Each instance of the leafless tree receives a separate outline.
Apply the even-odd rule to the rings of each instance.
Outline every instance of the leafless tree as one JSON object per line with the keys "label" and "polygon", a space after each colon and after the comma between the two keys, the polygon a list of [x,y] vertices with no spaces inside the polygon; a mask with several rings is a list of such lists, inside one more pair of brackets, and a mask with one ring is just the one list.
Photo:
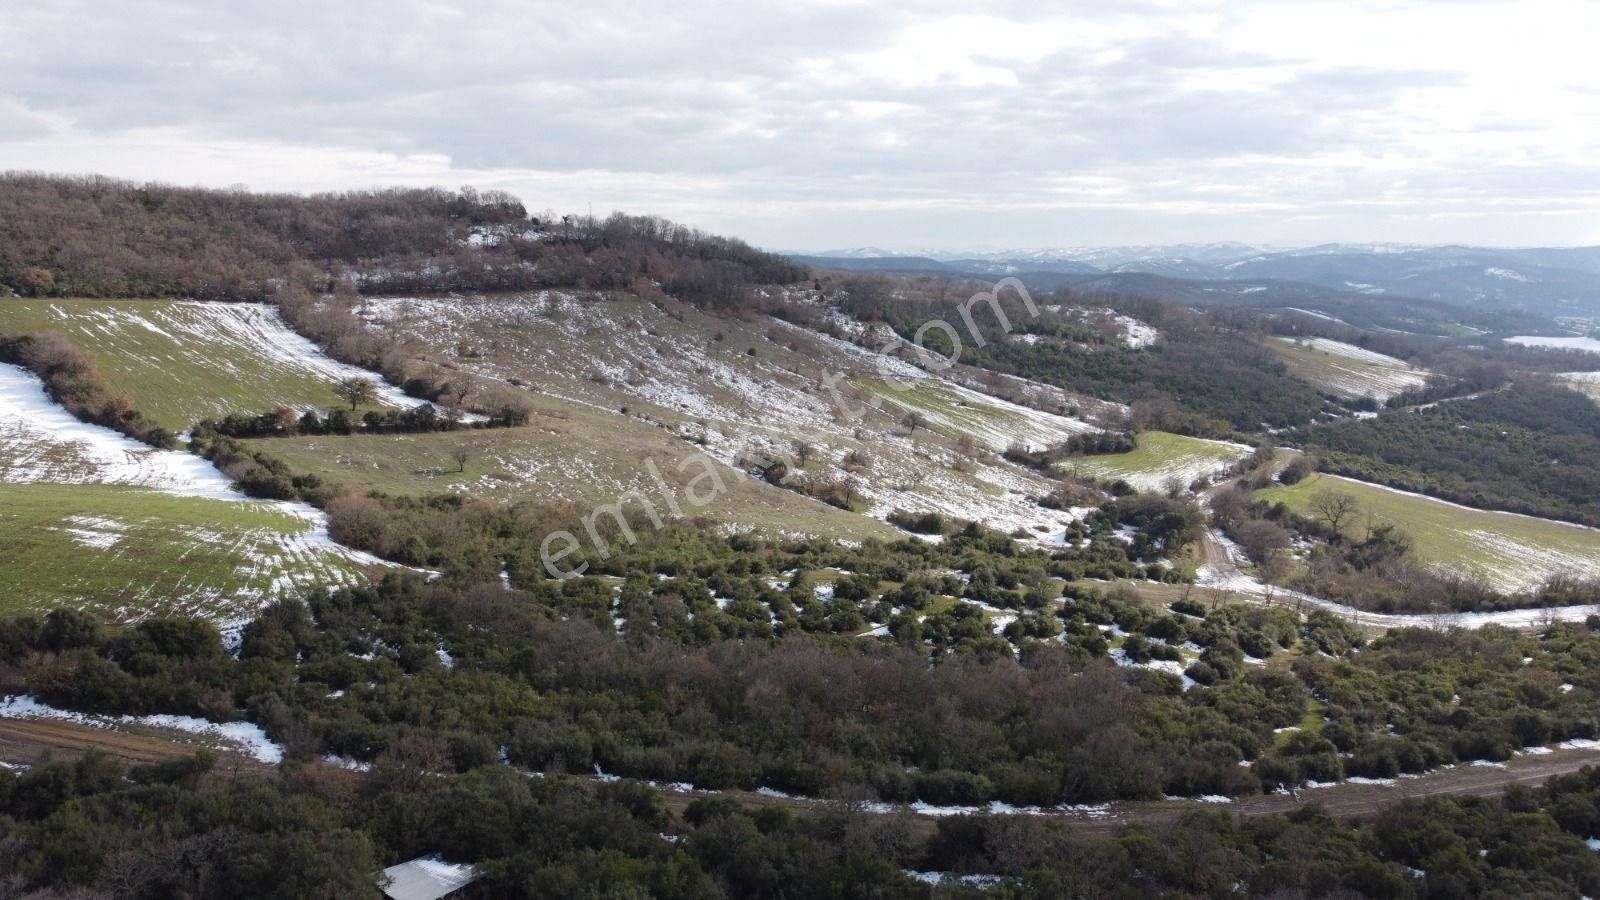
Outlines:
{"label": "leafless tree", "polygon": [[1310,508],[1314,515],[1331,529],[1335,535],[1341,535],[1345,525],[1353,521],[1359,511],[1359,502],[1355,496],[1347,492],[1329,488],[1316,491],[1310,501]]}

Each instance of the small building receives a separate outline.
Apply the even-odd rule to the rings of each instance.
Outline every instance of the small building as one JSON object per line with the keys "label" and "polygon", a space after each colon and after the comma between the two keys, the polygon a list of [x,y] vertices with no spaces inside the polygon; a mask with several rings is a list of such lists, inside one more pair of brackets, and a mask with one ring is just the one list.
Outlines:
{"label": "small building", "polygon": [[481,877],[482,873],[474,865],[446,863],[434,855],[415,859],[384,869],[378,881],[380,889],[392,900],[437,900],[452,894]]}

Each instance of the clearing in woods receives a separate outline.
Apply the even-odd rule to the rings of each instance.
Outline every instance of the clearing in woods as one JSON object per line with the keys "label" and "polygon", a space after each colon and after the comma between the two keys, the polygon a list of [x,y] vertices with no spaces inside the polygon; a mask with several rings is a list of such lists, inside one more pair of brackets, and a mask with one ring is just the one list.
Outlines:
{"label": "clearing in woods", "polygon": [[1197,438],[1163,432],[1153,431],[1139,434],[1137,449],[1127,453],[1094,455],[1072,458],[1062,462],[1060,467],[1078,477],[1111,482],[1122,480],[1141,492],[1163,492],[1174,482],[1186,488],[1197,479],[1212,476],[1226,470],[1251,452],[1251,448],[1238,444]]}
{"label": "clearing in woods", "polygon": [[1411,366],[1403,360],[1378,353],[1353,345],[1324,338],[1297,339],[1286,337],[1273,337],[1266,341],[1267,346],[1283,359],[1291,374],[1332,394],[1352,399],[1370,396],[1380,401],[1424,384],[1430,373]]}
{"label": "clearing in woods", "polygon": [[1412,538],[1418,559],[1441,569],[1482,578],[1503,591],[1535,588],[1554,575],[1600,578],[1600,530],[1517,514],[1474,509],[1365,482],[1318,473],[1292,486],[1279,486],[1257,492],[1257,498],[1269,503],[1282,502],[1299,515],[1312,515],[1312,499],[1323,490],[1341,491],[1355,497],[1360,509],[1345,530],[1353,537],[1361,539],[1370,523],[1393,524]]}

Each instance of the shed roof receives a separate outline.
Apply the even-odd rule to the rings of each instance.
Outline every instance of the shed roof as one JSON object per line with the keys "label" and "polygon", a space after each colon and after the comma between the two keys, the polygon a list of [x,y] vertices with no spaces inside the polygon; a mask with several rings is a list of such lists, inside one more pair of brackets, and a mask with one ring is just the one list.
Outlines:
{"label": "shed roof", "polygon": [[481,871],[469,864],[453,864],[444,862],[435,855],[416,859],[386,868],[382,874],[387,877],[381,882],[384,893],[393,900],[437,900],[454,892],[481,877]]}

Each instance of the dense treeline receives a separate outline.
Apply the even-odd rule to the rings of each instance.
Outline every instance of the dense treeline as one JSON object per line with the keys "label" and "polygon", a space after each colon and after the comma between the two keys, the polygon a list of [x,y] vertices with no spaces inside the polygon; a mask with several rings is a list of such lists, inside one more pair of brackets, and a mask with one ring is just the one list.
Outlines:
{"label": "dense treeline", "polygon": [[[942,896],[1034,900],[1065,897],[1218,896],[1350,897],[1587,896],[1600,890],[1600,859],[1583,842],[1600,827],[1600,770],[1588,769],[1534,788],[1515,786],[1500,798],[1446,797],[1406,800],[1360,824],[1339,823],[1312,804],[1288,816],[1237,819],[1224,812],[1193,813],[1169,824],[1131,827],[1114,836],[1081,835],[1054,822],[1025,817],[962,816],[942,819],[926,837],[903,817],[872,816],[841,805],[804,818],[771,806],[750,809],[718,796],[701,798],[674,816],[654,793],[639,784],[587,785],[563,778],[532,779],[492,765],[442,779],[399,768],[353,777],[294,767],[275,779],[206,777],[209,758],[129,768],[93,754],[77,762],[56,761],[19,775],[0,771],[0,893],[41,898],[223,896],[243,898],[333,898],[374,896],[373,877],[382,866],[430,853],[477,864],[485,876],[460,896],[486,898],[586,898],[648,896],[666,899],[872,897],[894,900]],[[936,887],[913,880],[906,872],[948,872],[950,886]],[[984,891],[961,884],[964,875],[980,876]]]}
{"label": "dense treeline", "polygon": [[[1584,625],[1553,626],[1546,634],[1396,632],[1364,650],[1361,634],[1325,612],[1301,619],[1289,610],[1176,603],[1168,611],[1120,591],[1049,579],[1044,555],[1007,553],[1006,538],[956,535],[937,547],[914,541],[853,549],[820,544],[775,545],[674,532],[614,554],[603,577],[524,582],[521,591],[448,577],[429,585],[412,576],[275,605],[247,627],[236,658],[221,651],[214,627],[193,621],[151,621],[108,635],[83,614],[67,611],[0,622],[0,692],[29,691],[57,706],[103,712],[166,712],[259,722],[295,760],[334,754],[387,766],[463,772],[504,758],[522,768],[552,772],[603,771],[662,782],[951,804],[1003,802],[1044,805],[1173,795],[1243,794],[1353,775],[1385,776],[1482,758],[1500,761],[1525,746],[1599,735],[1600,638]],[[888,621],[882,638],[859,637],[872,621]],[[1010,620],[997,634],[988,615],[998,609]],[[1259,663],[1297,650],[1289,666]],[[816,577],[838,571],[825,592]]]}
{"label": "dense treeline", "polygon": [[742,243],[650,217],[529,217],[521,202],[502,192],[395,189],[301,196],[139,184],[103,178],[0,174],[0,284],[24,296],[181,297],[227,300],[268,300],[286,284],[322,293],[339,281],[369,292],[507,291],[562,287],[625,289],[639,279],[659,283],[688,302],[711,307],[740,307],[751,301],[753,285],[797,282],[806,272],[791,262]]}
{"label": "dense treeline", "polygon": [[[842,283],[841,309],[860,320],[885,322],[906,341],[914,341],[924,324],[938,319],[952,325],[960,341],[961,361],[1104,399],[1163,407],[1166,421],[1156,427],[1198,436],[1219,437],[1304,424],[1314,419],[1327,403],[1314,388],[1291,377],[1281,361],[1248,334],[1218,319],[1154,299],[1119,299],[1121,310],[1158,329],[1162,336],[1159,347],[1134,349],[1095,333],[1087,344],[1076,341],[1085,328],[1064,309],[1084,304],[1086,299],[1063,291],[1035,302],[1036,315],[1015,293],[1004,290],[996,300],[1005,321],[986,300],[971,305],[959,285],[891,287],[878,279],[856,278]],[[928,329],[920,334],[924,346],[947,357],[956,349],[942,329]],[[1022,333],[1062,336],[1067,339],[1020,342],[1007,338]]]}
{"label": "dense treeline", "polygon": [[526,424],[528,414],[522,409],[507,406],[499,415],[480,421],[468,421],[453,409],[440,410],[429,402],[407,409],[370,410],[357,420],[344,409],[335,408],[322,415],[315,410],[297,413],[291,408],[281,406],[271,411],[259,414],[233,413],[220,420],[202,420],[193,431],[196,437],[219,435],[236,438],[251,438],[305,435],[348,435],[358,432],[373,434],[404,433],[431,433],[479,429],[513,427]]}
{"label": "dense treeline", "polygon": [[1524,377],[1506,389],[1413,412],[1394,412],[1363,420],[1345,420],[1292,432],[1282,439],[1318,453],[1323,468],[1331,473],[1377,482],[1479,508],[1498,509],[1600,526],[1600,416],[1600,406],[1578,392]]}

